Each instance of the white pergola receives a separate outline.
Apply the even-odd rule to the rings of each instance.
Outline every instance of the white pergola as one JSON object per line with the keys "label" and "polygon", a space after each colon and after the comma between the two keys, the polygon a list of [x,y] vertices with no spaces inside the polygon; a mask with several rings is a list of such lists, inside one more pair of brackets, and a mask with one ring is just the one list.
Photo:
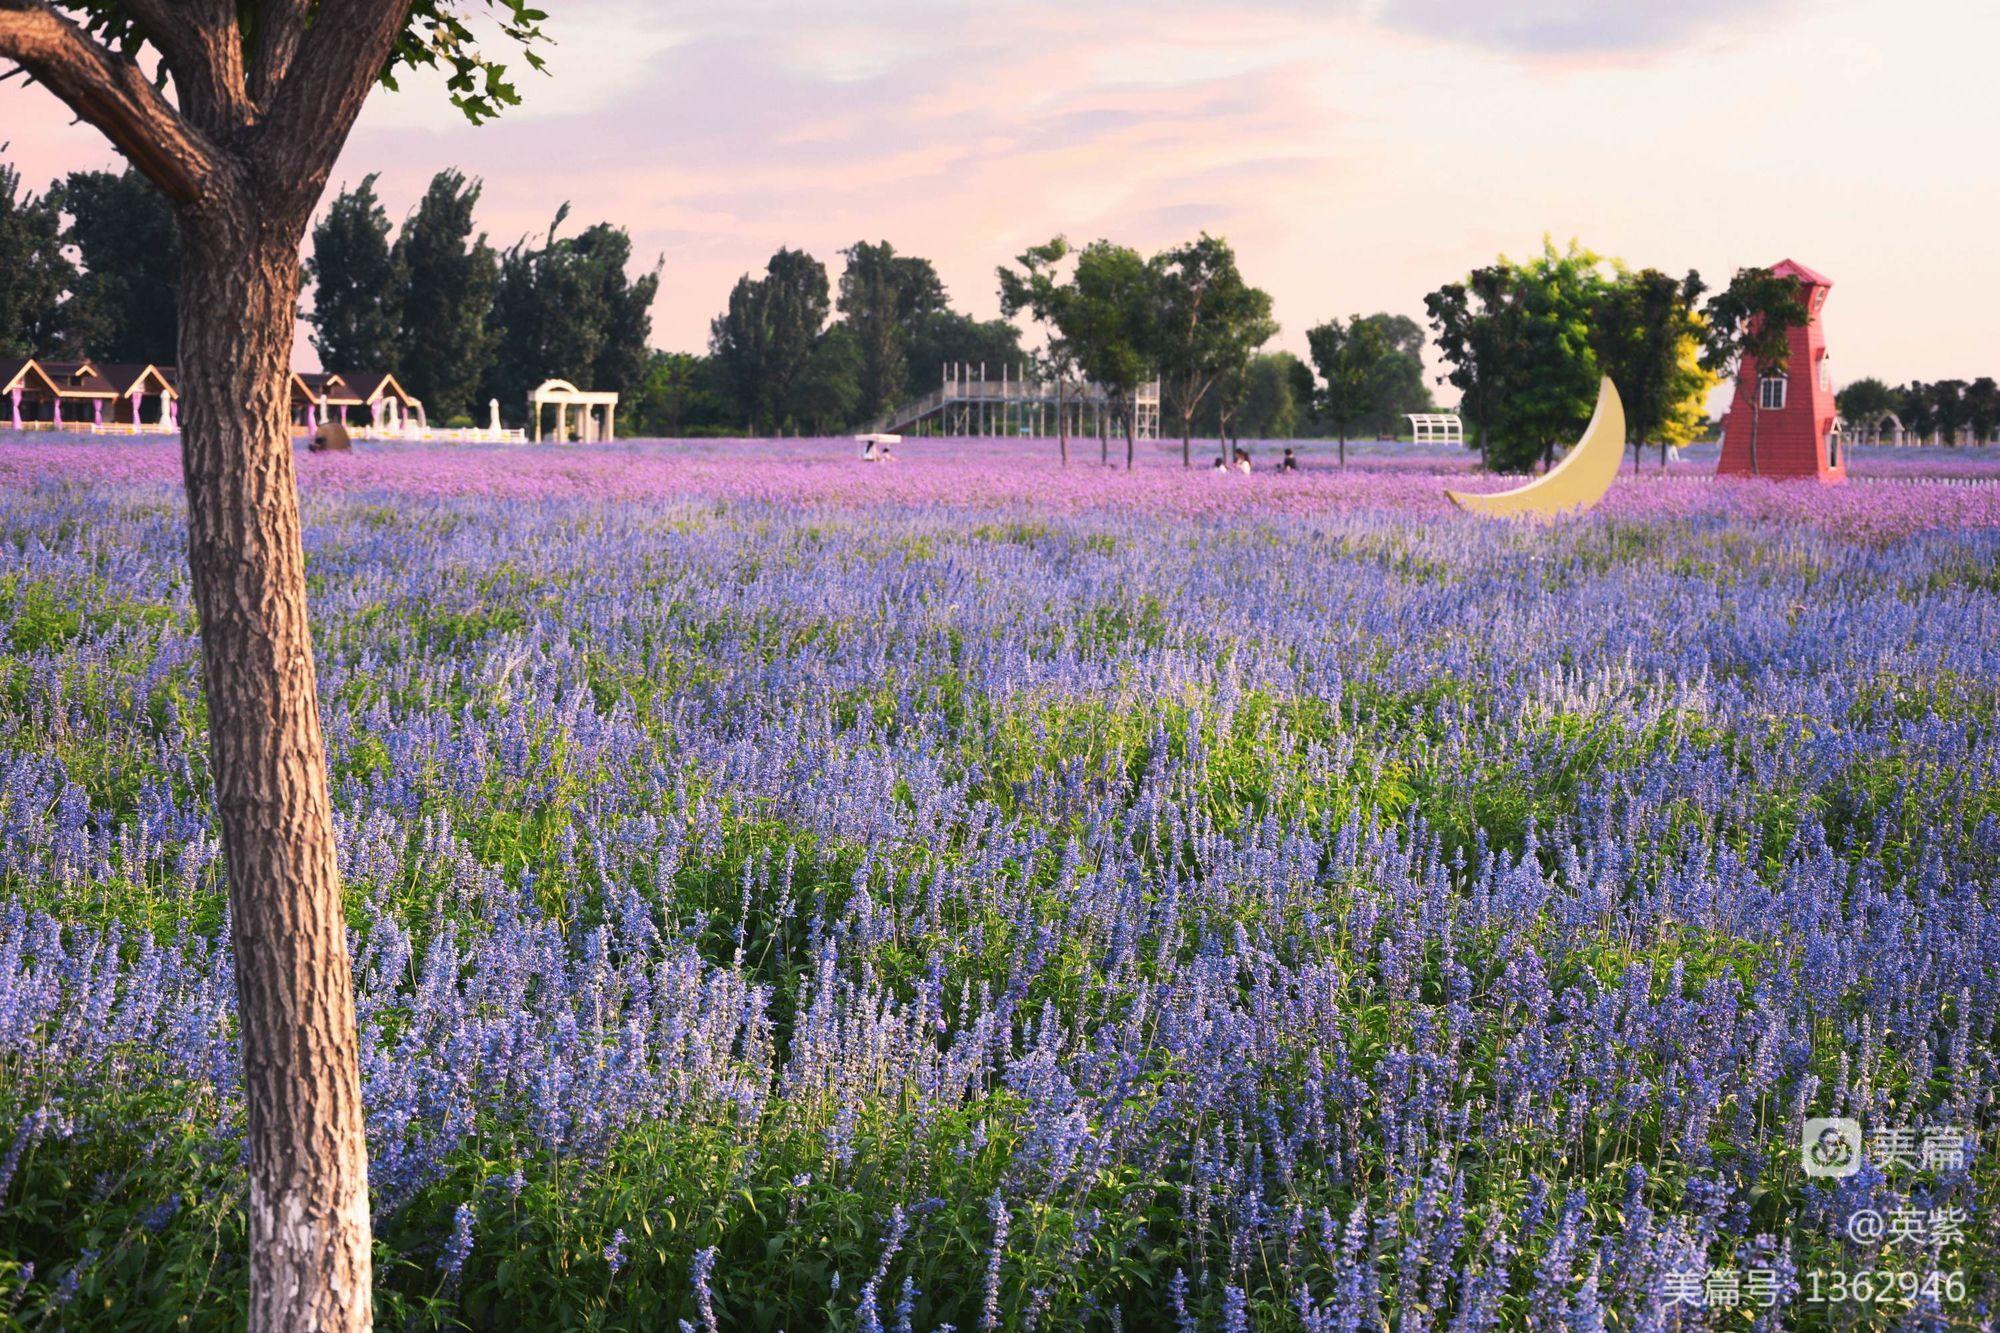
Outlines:
{"label": "white pergola", "polygon": [[[540,442],[543,412],[548,406],[556,409],[556,422],[553,438],[564,439],[569,436],[572,410],[576,413],[574,420],[576,438],[580,443],[615,438],[615,410],[620,396],[615,392],[581,390],[567,380],[551,379],[538,386],[529,395],[532,419],[531,438]],[[594,409],[602,409],[601,421],[594,416]]]}
{"label": "white pergola", "polygon": [[1420,444],[1435,443],[1464,444],[1464,439],[1461,418],[1456,414],[1442,413],[1413,413],[1405,415],[1413,428],[1414,442]]}

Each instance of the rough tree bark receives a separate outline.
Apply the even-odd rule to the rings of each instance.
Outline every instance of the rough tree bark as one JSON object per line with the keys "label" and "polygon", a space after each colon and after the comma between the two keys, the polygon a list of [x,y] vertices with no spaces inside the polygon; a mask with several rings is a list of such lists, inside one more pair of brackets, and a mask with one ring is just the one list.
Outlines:
{"label": "rough tree bark", "polygon": [[227,867],[249,1133],[250,1328],[261,1330],[347,1330],[368,1328],[371,1292],[366,1156],[353,997],[309,625],[287,387],[300,278],[298,237],[235,200],[213,200],[183,213],[182,290],[203,298],[182,303],[179,353],[190,569],[200,628],[211,750]]}

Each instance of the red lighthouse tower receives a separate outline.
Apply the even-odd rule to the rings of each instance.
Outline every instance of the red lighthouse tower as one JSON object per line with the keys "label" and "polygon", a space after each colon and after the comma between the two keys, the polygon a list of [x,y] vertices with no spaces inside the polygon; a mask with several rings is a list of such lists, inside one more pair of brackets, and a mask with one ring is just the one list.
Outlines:
{"label": "red lighthouse tower", "polygon": [[1834,429],[1836,413],[1820,314],[1832,281],[1795,261],[1785,260],[1771,270],[1777,276],[1794,278],[1802,284],[1809,316],[1806,326],[1789,331],[1790,361],[1781,373],[1765,374],[1753,358],[1744,358],[1726,419],[1718,475],[1750,477],[1753,404],[1761,404],[1761,412],[1756,412],[1756,475],[1773,479],[1815,479],[1827,484],[1846,481],[1845,452]]}

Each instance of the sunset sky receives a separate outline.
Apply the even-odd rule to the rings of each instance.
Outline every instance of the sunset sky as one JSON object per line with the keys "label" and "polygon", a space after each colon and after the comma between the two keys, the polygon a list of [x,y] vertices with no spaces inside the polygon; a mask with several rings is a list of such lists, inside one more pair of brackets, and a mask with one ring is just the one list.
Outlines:
{"label": "sunset sky", "polygon": [[[2000,44],[2000,4],[1971,0],[1630,0],[1281,0],[1030,3],[566,0],[551,6],[551,77],[523,79],[526,104],[496,124],[472,129],[422,80],[373,98],[335,176],[335,187],[378,169],[391,215],[400,219],[436,168],[453,164],[486,181],[481,220],[497,245],[545,228],[558,203],[573,202],[573,227],[606,218],[629,228],[641,255],[665,260],[654,340],[663,347],[698,350],[734,279],[781,245],[807,248],[837,270],[839,247],[867,237],[934,260],[960,308],[995,314],[994,265],[1058,232],[1155,248],[1207,230],[1230,238],[1250,279],[1274,292],[1284,345],[1302,351],[1306,327],[1328,316],[1385,309],[1421,318],[1423,293],[1499,253],[1527,253],[1548,233],[1639,264],[1724,278],[1736,266],[1794,257],[1835,279],[1826,316],[1836,378],[1936,379],[2000,373],[2000,173],[1993,167],[2000,120],[1992,65]],[[114,164],[115,154],[38,88],[0,86],[0,138],[35,190],[60,171]]]}

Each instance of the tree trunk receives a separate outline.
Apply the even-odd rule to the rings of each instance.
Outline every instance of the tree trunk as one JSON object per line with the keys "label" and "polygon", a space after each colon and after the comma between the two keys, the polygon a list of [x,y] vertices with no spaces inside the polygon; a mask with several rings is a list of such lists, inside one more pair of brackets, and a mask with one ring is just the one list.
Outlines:
{"label": "tree trunk", "polygon": [[[1754,477],[1759,475],[1757,448],[1759,426],[1761,415],[1761,403],[1759,398],[1753,398],[1753,409],[1751,429],[1748,444],[1748,457],[1750,474]],[[1761,397],[1761,384],[1755,385],[1755,390]]]}
{"label": "tree trunk", "polygon": [[183,215],[179,348],[190,569],[199,621],[213,773],[227,870],[249,1140],[249,1327],[253,1332],[365,1330],[371,1325],[372,1288],[366,1153],[352,984],[307,612],[301,527],[288,422],[290,358],[299,287],[298,243],[245,196],[234,204],[211,198]]}
{"label": "tree trunk", "polygon": [[1184,469],[1191,469],[1192,412],[1184,414],[1183,451],[1183,463]]}
{"label": "tree trunk", "polygon": [[1126,465],[1128,473],[1134,469],[1136,448],[1136,399],[1128,403],[1125,415],[1126,457]]}
{"label": "tree trunk", "polygon": [[[1097,426],[1100,443],[1100,466],[1108,467],[1108,452],[1109,430],[1104,405],[1100,405],[1097,414]],[[1108,405],[1108,394],[1106,401]]]}
{"label": "tree trunk", "polygon": [[1338,464],[1340,468],[1345,469],[1345,428],[1343,424],[1338,429]]}
{"label": "tree trunk", "polygon": [[1062,467],[1067,468],[1068,458],[1069,428],[1064,380],[1059,375],[1057,383],[1057,411],[1060,459]]}

